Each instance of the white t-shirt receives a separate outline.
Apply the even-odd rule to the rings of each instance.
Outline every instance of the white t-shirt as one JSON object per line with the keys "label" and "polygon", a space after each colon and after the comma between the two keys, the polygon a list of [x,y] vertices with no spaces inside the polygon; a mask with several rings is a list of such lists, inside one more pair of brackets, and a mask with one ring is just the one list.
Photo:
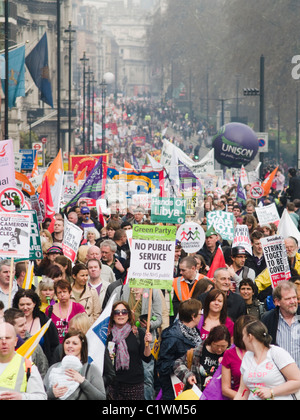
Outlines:
{"label": "white t-shirt", "polygon": [[[254,358],[254,352],[247,351],[244,357],[241,366],[241,372],[244,383],[250,391],[249,400],[260,400],[260,398],[253,394],[254,390],[259,387],[274,388],[286,382],[280,370],[296,361],[294,360],[286,350],[277,346],[271,346],[264,361],[258,365],[257,364]],[[293,399],[292,394],[287,396],[283,396],[275,397],[275,400],[289,400]]]}

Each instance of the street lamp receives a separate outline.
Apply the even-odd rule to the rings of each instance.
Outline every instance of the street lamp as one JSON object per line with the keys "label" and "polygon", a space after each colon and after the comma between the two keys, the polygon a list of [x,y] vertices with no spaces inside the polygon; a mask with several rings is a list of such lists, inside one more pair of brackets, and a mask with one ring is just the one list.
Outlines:
{"label": "street lamp", "polygon": [[100,85],[102,94],[102,153],[105,153],[106,149],[106,103],[107,85],[114,83],[115,79],[115,77],[113,73],[108,72],[104,74],[103,79]]}
{"label": "street lamp", "polygon": [[[259,128],[260,132],[264,132],[265,130],[265,60],[264,55],[261,55],[260,60],[260,89],[244,89],[244,96],[259,96],[260,98],[259,122]],[[260,160],[262,163],[261,168],[261,172],[263,169],[264,157],[264,153],[260,153]]]}
{"label": "street lamp", "polygon": [[8,75],[9,71],[9,21],[9,8],[8,1],[10,0],[5,0],[5,54],[5,73],[6,77],[5,82],[5,123],[4,136],[6,140],[9,139],[8,124],[8,107],[9,85],[9,79]]}
{"label": "street lamp", "polygon": [[83,56],[84,57],[79,60],[82,62],[83,62],[83,133],[82,137],[83,143],[83,154],[85,154],[85,130],[86,104],[86,97],[85,99],[86,93],[85,78],[86,70],[85,72],[86,66],[86,62],[90,61],[88,60],[90,59],[86,57],[86,53],[84,50]]}
{"label": "street lamp", "polygon": [[71,125],[72,103],[72,33],[75,33],[76,31],[72,29],[72,24],[70,20],[68,28],[64,32],[69,34],[69,96],[68,103],[69,101],[68,120],[68,130],[69,134],[68,135],[69,139],[68,144],[68,152],[70,156],[71,146],[71,139],[72,129]]}

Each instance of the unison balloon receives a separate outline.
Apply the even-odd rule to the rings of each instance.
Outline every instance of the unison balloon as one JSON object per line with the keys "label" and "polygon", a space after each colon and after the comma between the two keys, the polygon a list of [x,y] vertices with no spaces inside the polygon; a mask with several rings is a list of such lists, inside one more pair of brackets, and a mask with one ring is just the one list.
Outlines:
{"label": "unison balloon", "polygon": [[215,136],[212,141],[212,145],[215,151],[215,159],[221,164],[226,166],[239,168],[243,165],[245,166],[251,162],[257,155],[259,148],[259,142],[256,133],[247,125],[239,123],[230,123],[223,126]]}

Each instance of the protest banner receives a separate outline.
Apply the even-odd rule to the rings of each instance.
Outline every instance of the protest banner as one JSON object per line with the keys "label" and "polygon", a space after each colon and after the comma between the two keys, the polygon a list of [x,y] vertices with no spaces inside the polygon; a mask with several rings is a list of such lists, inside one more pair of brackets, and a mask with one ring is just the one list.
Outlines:
{"label": "protest banner", "polygon": [[266,261],[270,276],[273,289],[277,286],[281,281],[289,280],[291,276],[285,245],[283,237],[278,235],[267,237],[261,239],[261,242],[263,249],[264,256]]}
{"label": "protest banner", "polygon": [[64,235],[62,245],[63,252],[65,256],[71,260],[74,263],[76,259],[78,248],[79,248],[82,237],[82,232],[81,228],[72,223],[65,217],[64,222]]}
{"label": "protest banner", "polygon": [[280,220],[280,219],[277,208],[275,203],[272,204],[267,206],[261,207],[257,207],[255,208],[257,216],[260,226],[263,226],[268,224],[273,223],[278,227]]}
{"label": "protest banner", "polygon": [[237,225],[234,231],[234,238],[232,246],[232,248],[239,246],[241,246],[245,248],[248,253],[252,255],[252,248],[251,241],[249,233],[249,230],[247,225]]}
{"label": "protest banner", "polygon": [[233,213],[221,211],[222,210],[216,210],[218,211],[208,212],[207,215],[207,229],[208,229],[212,226],[213,226],[216,232],[220,234],[223,240],[233,240],[234,238],[234,218]]}
{"label": "protest banner", "polygon": [[153,197],[151,205],[151,223],[162,223],[181,224],[185,222],[186,206],[186,200],[179,198],[165,198]]}
{"label": "protest banner", "polygon": [[19,213],[0,212],[0,258],[12,258],[29,259],[29,240],[31,232],[31,214]]}
{"label": "protest banner", "polygon": [[203,229],[199,224],[193,222],[189,222],[184,224],[178,229],[177,233],[176,238],[181,244],[183,250],[187,253],[194,253],[201,249],[204,244],[205,240],[205,233]]}
{"label": "protest banner", "polygon": [[129,280],[129,286],[134,287],[154,289],[166,289],[170,290],[172,288],[175,251],[176,227],[170,226],[134,225],[132,233],[131,260],[128,276]]}
{"label": "protest banner", "polygon": [[97,164],[100,158],[103,162],[108,163],[110,154],[99,154],[95,155],[70,155],[69,160],[69,168],[74,174],[74,178],[75,180],[80,173],[81,173],[84,168],[86,168],[86,176],[88,177],[93,170],[94,168]]}

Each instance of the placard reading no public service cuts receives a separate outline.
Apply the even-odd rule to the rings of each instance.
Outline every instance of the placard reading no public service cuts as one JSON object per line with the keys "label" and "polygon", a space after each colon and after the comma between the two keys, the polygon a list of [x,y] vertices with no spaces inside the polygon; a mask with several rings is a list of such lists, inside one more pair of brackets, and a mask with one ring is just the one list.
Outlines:
{"label": "placard reading no public service cuts", "polygon": [[173,280],[173,271],[175,251],[176,227],[166,226],[133,225],[133,237],[131,251],[131,259],[129,273],[129,283],[130,287],[148,288],[157,289],[171,289]]}

